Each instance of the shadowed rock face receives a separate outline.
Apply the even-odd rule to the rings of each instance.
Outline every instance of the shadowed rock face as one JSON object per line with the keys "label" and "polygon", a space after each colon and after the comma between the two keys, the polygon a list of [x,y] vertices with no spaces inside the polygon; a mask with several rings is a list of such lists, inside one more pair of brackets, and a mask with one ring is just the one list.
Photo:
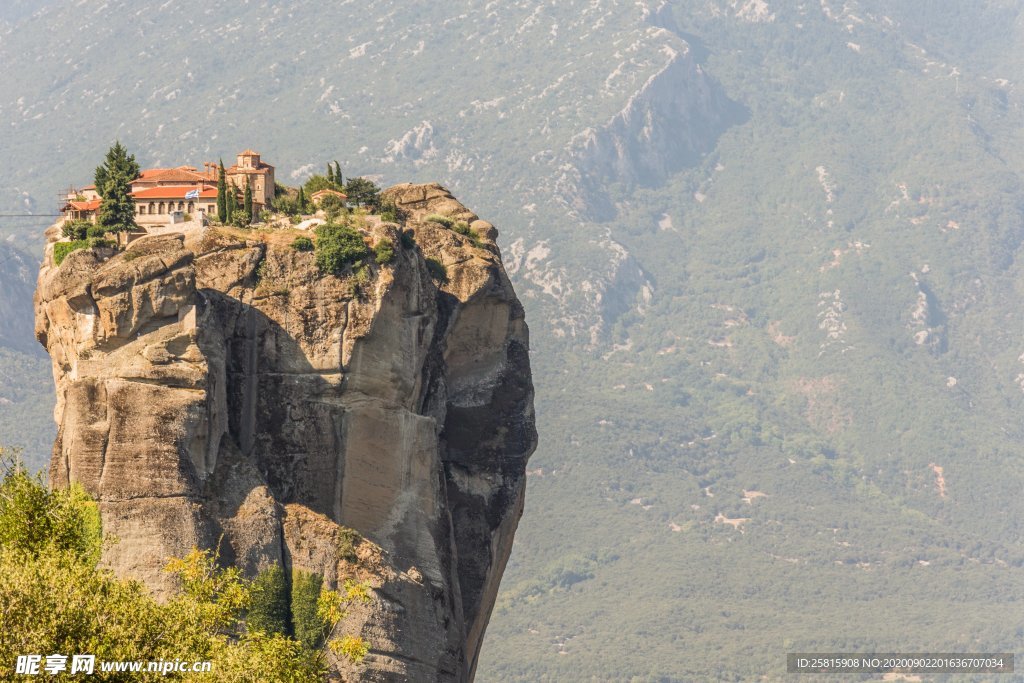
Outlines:
{"label": "shadowed rock face", "polygon": [[[172,590],[161,570],[168,557],[220,545],[221,557],[252,572],[274,563],[322,574],[329,586],[354,576],[376,587],[374,601],[352,609],[338,632],[363,634],[372,650],[358,669],[339,659],[332,662],[348,679],[469,681],[522,509],[526,462],[536,445],[526,323],[494,242],[497,232],[436,185],[404,185],[384,193],[407,211],[415,245],[402,246],[398,226],[369,221],[363,230],[368,244],[391,239],[397,255],[386,265],[371,264],[371,278],[320,276],[312,254],[291,249],[292,234],[246,235],[213,229],[139,239],[122,255],[79,250],[55,269],[49,245],[36,291],[36,335],[53,358],[59,431],[50,468],[53,486],[79,481],[100,501],[105,530],[120,540],[104,550],[104,563],[121,575],[142,579],[157,595]],[[353,528],[371,543],[359,544],[359,562],[338,558],[339,525]],[[476,240],[420,219],[435,212],[471,222]],[[432,279],[427,258],[445,264],[448,278]]]}

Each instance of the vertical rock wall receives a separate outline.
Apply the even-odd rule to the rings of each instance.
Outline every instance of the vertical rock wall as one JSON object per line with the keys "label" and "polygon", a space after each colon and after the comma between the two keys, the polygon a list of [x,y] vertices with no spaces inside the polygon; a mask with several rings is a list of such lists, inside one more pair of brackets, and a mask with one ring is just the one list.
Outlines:
{"label": "vertical rock wall", "polygon": [[[403,247],[398,226],[369,219],[363,229],[368,244],[390,239],[397,248],[393,262],[370,266],[370,278],[320,276],[311,253],[290,249],[294,235],[271,232],[260,235],[213,229],[141,238],[120,255],[93,250],[74,252],[57,269],[49,245],[36,292],[36,334],[53,359],[59,432],[50,466],[55,486],[79,480],[100,502],[106,532],[118,539],[105,550],[103,561],[118,574],[141,579],[159,595],[171,590],[161,569],[168,559],[196,547],[219,547],[222,558],[252,572],[275,563],[322,574],[330,586],[353,577],[375,586],[372,603],[352,609],[338,630],[362,633],[372,650],[359,668],[338,660],[334,666],[351,679],[469,681],[523,505],[526,461],[536,446],[526,323],[494,243],[496,232],[436,185],[405,185],[385,193],[408,213],[407,227],[416,241]],[[359,562],[338,555],[341,527],[355,528],[368,542],[358,545]],[[475,237],[464,236],[422,218],[437,213],[472,223]]]}

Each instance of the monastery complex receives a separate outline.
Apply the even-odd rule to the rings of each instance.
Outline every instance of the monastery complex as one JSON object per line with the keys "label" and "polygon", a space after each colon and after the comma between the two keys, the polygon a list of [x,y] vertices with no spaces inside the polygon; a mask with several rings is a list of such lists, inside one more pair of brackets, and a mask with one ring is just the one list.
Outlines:
{"label": "monastery complex", "polygon": [[[135,219],[141,228],[149,228],[182,222],[187,214],[200,221],[217,216],[218,164],[207,161],[202,171],[190,166],[146,169],[132,182],[131,191],[135,204]],[[224,170],[228,187],[242,193],[248,181],[253,197],[254,213],[269,207],[275,192],[274,167],[262,161],[259,153],[249,149],[237,155],[235,164]],[[88,186],[79,190],[69,190],[62,211],[67,218],[96,221],[101,199],[94,186]]]}

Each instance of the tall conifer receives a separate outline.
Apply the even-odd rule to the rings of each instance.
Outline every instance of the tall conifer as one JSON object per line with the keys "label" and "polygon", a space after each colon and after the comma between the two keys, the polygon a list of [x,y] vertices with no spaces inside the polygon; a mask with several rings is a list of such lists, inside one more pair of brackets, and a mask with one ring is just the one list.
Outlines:
{"label": "tall conifer", "polygon": [[137,226],[134,219],[136,209],[134,200],[131,194],[131,183],[139,176],[140,168],[133,155],[129,155],[125,147],[118,141],[108,151],[104,164],[96,168],[94,178],[97,192],[102,198],[97,222],[107,231],[116,232],[131,230]]}
{"label": "tall conifer", "polygon": [[243,207],[248,220],[251,222],[253,218],[253,197],[249,175],[246,175],[246,182],[244,190]]}
{"label": "tall conifer", "polygon": [[221,158],[219,165],[217,191],[218,189],[217,202],[218,215],[222,223],[227,223],[230,219],[227,209],[227,186],[225,169]]}

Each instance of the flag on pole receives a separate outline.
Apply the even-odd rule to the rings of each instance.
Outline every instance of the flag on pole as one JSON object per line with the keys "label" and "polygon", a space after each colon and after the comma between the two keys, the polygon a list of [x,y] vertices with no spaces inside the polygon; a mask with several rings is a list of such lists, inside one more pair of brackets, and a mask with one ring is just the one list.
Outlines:
{"label": "flag on pole", "polygon": [[200,199],[200,189],[195,189],[185,194],[184,199]]}

